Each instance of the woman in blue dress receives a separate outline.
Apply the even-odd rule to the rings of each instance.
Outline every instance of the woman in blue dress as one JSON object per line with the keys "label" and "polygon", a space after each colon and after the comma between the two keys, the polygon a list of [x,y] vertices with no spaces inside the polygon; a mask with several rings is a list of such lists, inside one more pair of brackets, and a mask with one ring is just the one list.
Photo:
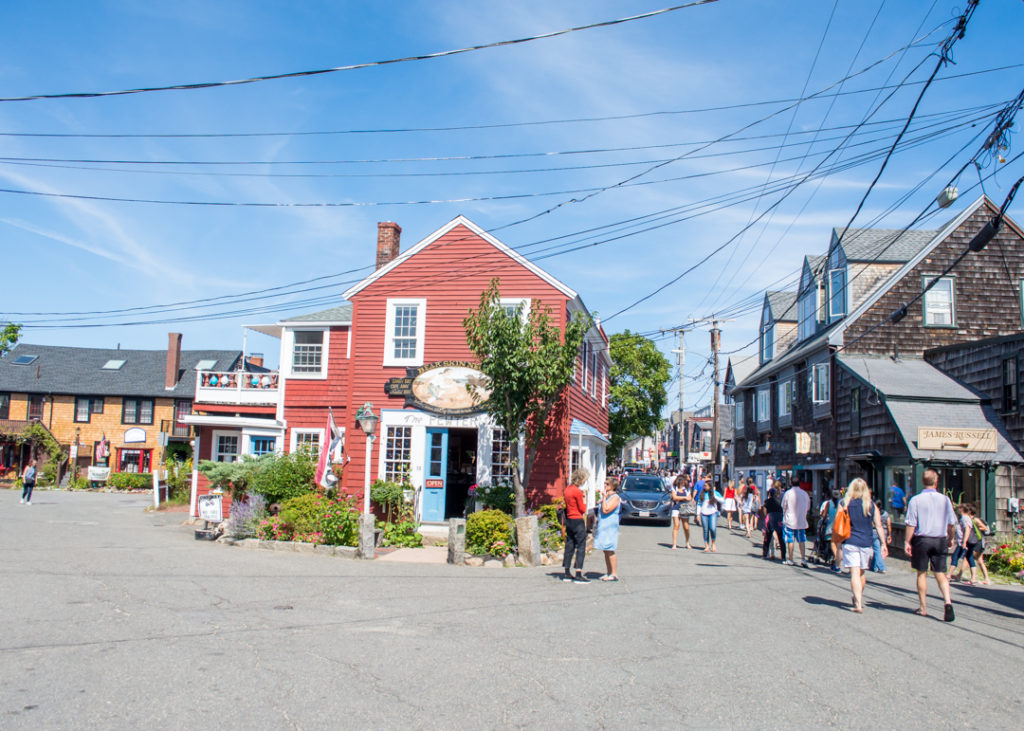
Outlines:
{"label": "woman in blue dress", "polygon": [[601,501],[597,509],[598,521],[594,545],[595,549],[604,551],[606,566],[606,575],[602,577],[601,581],[618,581],[616,552],[619,533],[620,500],[617,494],[618,482],[615,478],[607,478]]}

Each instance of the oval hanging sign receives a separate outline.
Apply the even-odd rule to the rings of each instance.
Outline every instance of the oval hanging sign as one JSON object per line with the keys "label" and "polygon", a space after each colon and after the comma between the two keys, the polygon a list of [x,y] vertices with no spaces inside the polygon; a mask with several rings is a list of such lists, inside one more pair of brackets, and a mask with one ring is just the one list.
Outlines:
{"label": "oval hanging sign", "polygon": [[385,389],[391,396],[405,396],[407,406],[445,415],[462,415],[483,411],[483,404],[490,396],[487,377],[471,363],[455,361],[446,361],[408,369],[405,378],[390,379],[385,385]]}

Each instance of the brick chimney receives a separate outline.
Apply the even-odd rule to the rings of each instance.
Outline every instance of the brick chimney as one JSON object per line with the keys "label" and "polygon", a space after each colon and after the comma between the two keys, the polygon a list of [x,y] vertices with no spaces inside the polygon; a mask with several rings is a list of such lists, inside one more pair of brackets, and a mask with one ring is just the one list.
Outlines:
{"label": "brick chimney", "polygon": [[246,361],[249,365],[257,367],[263,367],[264,363],[264,357],[262,353],[251,353],[246,356]]}
{"label": "brick chimney", "polygon": [[399,255],[401,227],[396,222],[378,222],[378,239],[377,244],[376,267],[377,270],[385,266]]}
{"label": "brick chimney", "polygon": [[182,333],[168,333],[168,343],[166,363],[165,389],[170,390],[174,389],[178,383],[181,360],[181,347]]}

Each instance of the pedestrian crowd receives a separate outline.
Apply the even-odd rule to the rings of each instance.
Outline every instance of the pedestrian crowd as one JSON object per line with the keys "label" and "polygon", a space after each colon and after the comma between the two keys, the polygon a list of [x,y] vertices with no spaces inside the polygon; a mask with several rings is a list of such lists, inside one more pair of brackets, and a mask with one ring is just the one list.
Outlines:
{"label": "pedestrian crowd", "polygon": [[[796,482],[788,486],[776,479],[762,495],[753,478],[728,480],[723,487],[701,471],[683,471],[673,476],[663,471],[655,472],[666,479],[671,502],[671,551],[680,549],[680,532],[684,549],[696,548],[691,539],[691,522],[701,530],[704,552],[717,553],[718,530],[723,519],[727,531],[739,531],[751,539],[755,531],[762,531],[761,559],[809,568],[807,546],[811,502],[808,490]],[[976,505],[962,504],[958,515],[949,497],[936,489],[939,474],[928,468],[922,476],[923,490],[907,500],[904,492],[894,493],[893,510],[903,517],[906,531],[903,550],[915,572],[919,605],[914,614],[927,617],[927,583],[930,570],[943,598],[943,619],[948,622],[955,619],[949,582],[962,580],[964,573],[969,571],[968,585],[977,582],[979,567],[986,585],[990,579],[982,557],[987,526],[978,516]],[[818,532],[812,548],[817,559],[835,573],[850,572],[850,611],[863,614],[868,572],[886,573],[886,560],[893,540],[892,517],[864,480],[856,477],[844,490],[833,490],[817,513]],[[618,490],[627,473],[608,477],[595,507],[589,513],[580,486],[590,477],[585,470],[575,470],[565,491],[563,581],[589,584],[583,572],[589,521],[595,530],[594,548],[604,553],[606,571],[600,581],[618,581],[617,548],[621,508]]]}

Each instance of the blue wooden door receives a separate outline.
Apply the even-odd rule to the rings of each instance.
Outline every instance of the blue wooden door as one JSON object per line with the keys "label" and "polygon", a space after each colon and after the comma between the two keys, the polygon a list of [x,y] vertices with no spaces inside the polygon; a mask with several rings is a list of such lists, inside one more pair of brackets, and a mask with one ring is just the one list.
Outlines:
{"label": "blue wooden door", "polygon": [[445,517],[448,438],[447,429],[441,428],[427,428],[426,434],[425,482],[423,492],[421,521],[426,522],[442,522]]}

